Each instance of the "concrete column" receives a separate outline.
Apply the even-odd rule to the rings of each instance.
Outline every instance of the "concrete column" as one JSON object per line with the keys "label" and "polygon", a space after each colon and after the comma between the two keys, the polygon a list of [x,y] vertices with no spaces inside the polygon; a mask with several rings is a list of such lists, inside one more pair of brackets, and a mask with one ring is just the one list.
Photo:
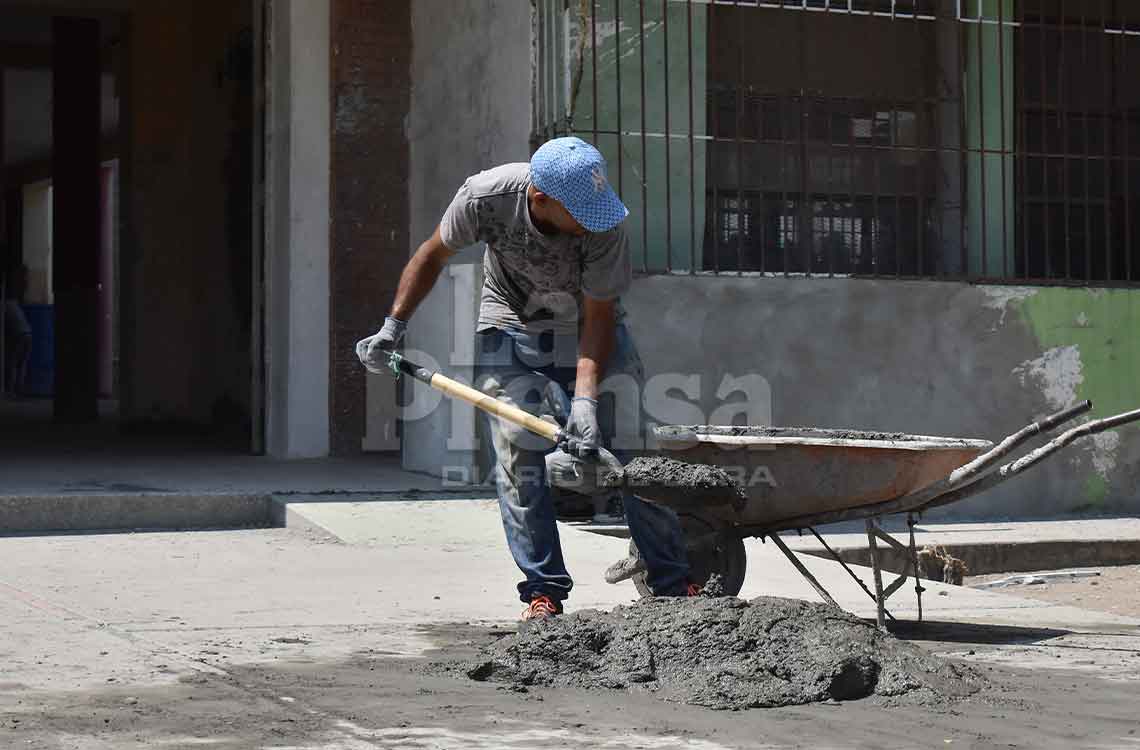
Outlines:
{"label": "concrete column", "polygon": [[[396,448],[396,387],[388,375],[367,377],[355,353],[355,342],[377,331],[389,311],[409,248],[409,154],[407,120],[411,90],[411,5],[407,0],[332,0],[331,11],[333,128],[332,139],[332,248],[330,262],[330,292],[333,303],[330,326],[331,410],[332,454],[355,455],[364,450],[383,450]],[[440,15],[447,15],[454,2],[440,7]]]}
{"label": "concrete column", "polygon": [[[528,160],[531,106],[531,4],[507,2],[491,13],[483,0],[419,0],[412,4],[412,94],[408,126],[410,150],[410,249],[414,249],[437,227],[445,209],[467,176],[500,164]],[[465,382],[473,377],[474,336],[481,276],[482,244],[457,256],[413,318],[407,342],[409,353]],[[403,467],[450,478],[455,481],[481,480],[485,472],[477,468],[477,453],[482,447],[476,435],[477,418],[470,407],[444,399],[420,383],[405,384],[407,405],[403,413]]]}
{"label": "concrete column", "polygon": [[1014,158],[1002,152],[1012,151],[1014,146],[1015,115],[1014,56],[1015,42],[1011,22],[1015,18],[1013,0],[993,0],[983,3],[972,0],[963,4],[968,17],[985,23],[971,23],[967,25],[965,81],[966,135],[968,146],[972,151],[967,158],[967,225],[970,274],[996,279],[1016,272],[1013,250],[1015,245]]}
{"label": "concrete column", "polygon": [[269,5],[269,35],[267,108],[266,285],[266,450],[269,455],[284,458],[320,457],[329,454],[329,275],[330,95],[329,0],[272,0]]}
{"label": "concrete column", "polygon": [[55,301],[55,391],[54,410],[56,418],[63,421],[92,421],[97,419],[97,389],[98,383],[96,310],[101,248],[100,81],[100,28],[98,20],[59,17],[53,23],[53,129],[54,242],[53,269]]}
{"label": "concrete column", "polygon": [[956,15],[957,0],[942,0],[939,7],[936,34],[936,56],[938,68],[937,90],[939,101],[938,109],[939,159],[940,172],[937,187],[937,217],[940,240],[937,272],[953,275],[963,274],[962,251],[963,238],[962,229],[962,159],[960,150],[962,143],[962,71],[964,51],[960,49],[960,30]]}

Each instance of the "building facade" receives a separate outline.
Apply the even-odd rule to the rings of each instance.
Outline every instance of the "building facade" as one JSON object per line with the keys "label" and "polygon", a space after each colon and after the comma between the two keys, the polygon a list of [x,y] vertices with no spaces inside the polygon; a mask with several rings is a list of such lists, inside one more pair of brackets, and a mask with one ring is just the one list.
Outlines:
{"label": "building facade", "polygon": [[[4,28],[6,264],[67,270],[110,222],[115,230],[100,257],[112,262],[112,394],[123,425],[169,424],[231,437],[235,448],[287,458],[399,451],[405,466],[465,483],[484,479],[487,453],[476,415],[419,386],[361,372],[352,344],[380,326],[404,260],[431,231],[464,178],[490,165],[523,160],[546,138],[571,132],[599,145],[627,206],[637,280],[624,301],[650,382],[636,394],[650,423],[772,423],[997,438],[1042,415],[1089,397],[1101,415],[1140,407],[1140,85],[1131,74],[1140,58],[1140,11],[1124,0],[261,0],[183,3],[173,0],[0,0]],[[1140,431],[1115,431],[1007,486],[945,512],[995,517],[1140,510]],[[28,71],[64,69],[68,60],[51,54],[58,18],[87,19],[88,63],[105,72],[118,119],[77,161],[53,160],[60,144],[99,126],[68,127],[62,112],[32,113]],[[411,324],[408,348],[457,378],[470,380],[481,268],[479,247],[459,253]],[[58,202],[53,226],[79,228],[47,257],[19,224],[37,216],[24,188],[67,172],[116,165],[115,211],[83,214],[95,191]],[[55,386],[90,395],[101,349],[61,355]],[[57,126],[53,145],[16,152],[12,132],[35,115]],[[85,329],[83,305],[59,317],[57,351]],[[72,282],[77,289],[103,289],[90,268]],[[91,85],[53,77],[55,95]]]}

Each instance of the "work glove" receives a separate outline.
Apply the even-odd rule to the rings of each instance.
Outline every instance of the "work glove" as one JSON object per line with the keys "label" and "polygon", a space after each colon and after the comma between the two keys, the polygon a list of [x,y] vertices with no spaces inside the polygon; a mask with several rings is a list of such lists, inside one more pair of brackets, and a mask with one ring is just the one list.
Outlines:
{"label": "work glove", "polygon": [[360,361],[369,372],[380,374],[388,371],[389,353],[396,348],[406,331],[407,323],[394,317],[388,316],[381,330],[374,335],[361,340],[356,345],[356,353]]}
{"label": "work glove", "polygon": [[566,434],[571,440],[567,441],[566,450],[582,458],[589,458],[597,455],[599,446],[600,434],[597,417],[598,402],[594,399],[586,397],[575,397],[572,401],[569,415],[566,425]]}

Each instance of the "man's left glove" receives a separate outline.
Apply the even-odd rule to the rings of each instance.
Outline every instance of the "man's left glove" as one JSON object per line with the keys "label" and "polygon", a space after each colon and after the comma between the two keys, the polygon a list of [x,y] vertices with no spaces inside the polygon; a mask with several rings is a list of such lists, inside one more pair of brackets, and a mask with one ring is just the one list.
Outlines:
{"label": "man's left glove", "polygon": [[597,417],[598,402],[594,399],[586,397],[576,397],[572,400],[570,413],[566,425],[566,434],[574,440],[568,447],[569,451],[582,458],[594,457],[598,452],[600,433]]}
{"label": "man's left glove", "polygon": [[381,330],[373,335],[356,343],[356,354],[361,362],[370,372],[381,374],[389,371],[387,365],[389,358],[388,353],[395,349],[405,334],[407,323],[390,316],[385,319],[385,323]]}

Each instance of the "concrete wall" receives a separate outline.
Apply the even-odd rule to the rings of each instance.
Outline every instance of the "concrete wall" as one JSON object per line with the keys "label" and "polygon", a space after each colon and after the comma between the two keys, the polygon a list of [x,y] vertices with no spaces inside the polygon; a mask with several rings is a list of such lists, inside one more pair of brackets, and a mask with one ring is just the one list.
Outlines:
{"label": "concrete wall", "polygon": [[[502,163],[529,160],[531,84],[531,12],[529,3],[476,0],[416,0],[412,6],[413,54],[413,87],[408,129],[411,152],[410,184],[411,232],[410,252],[431,234],[461,183],[471,174]],[[459,256],[413,319],[408,345],[435,360],[448,373],[469,381],[471,376],[471,344],[480,279],[481,253],[473,249]],[[442,403],[438,409],[425,408],[438,399],[419,384],[405,387],[414,406],[406,416],[428,415],[404,423],[404,466],[438,475],[445,466],[472,468],[475,421],[469,408]]]}
{"label": "concrete wall", "polygon": [[[744,410],[742,390],[754,394],[753,414],[771,413],[771,424],[896,431],[998,440],[1034,419],[1089,397],[1095,403],[1094,418],[1140,407],[1140,295],[1137,291],[971,286],[954,283],[803,279],[650,277],[637,280],[626,302],[648,376],[700,376],[699,399],[672,389],[669,409],[656,397],[657,422],[703,418],[722,423]],[[1132,426],[1088,440],[989,493],[936,512],[945,517],[1041,517],[1073,512],[1140,513],[1140,429]]]}

